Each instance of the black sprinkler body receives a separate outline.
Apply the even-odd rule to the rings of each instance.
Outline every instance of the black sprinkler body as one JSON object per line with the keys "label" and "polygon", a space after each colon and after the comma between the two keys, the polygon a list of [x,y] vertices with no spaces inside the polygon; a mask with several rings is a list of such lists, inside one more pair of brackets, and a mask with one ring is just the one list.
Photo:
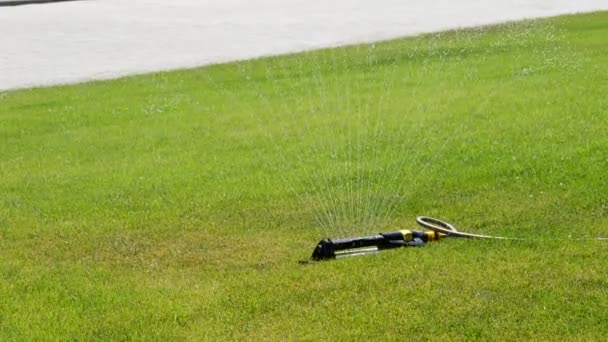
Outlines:
{"label": "black sprinkler body", "polygon": [[324,239],[319,241],[312,254],[311,259],[316,261],[332,259],[343,257],[369,254],[376,253],[381,250],[403,247],[412,247],[423,246],[425,242],[431,241],[439,239],[439,234],[433,231],[400,230],[386,233],[380,233],[375,235],[360,237],[337,239]]}

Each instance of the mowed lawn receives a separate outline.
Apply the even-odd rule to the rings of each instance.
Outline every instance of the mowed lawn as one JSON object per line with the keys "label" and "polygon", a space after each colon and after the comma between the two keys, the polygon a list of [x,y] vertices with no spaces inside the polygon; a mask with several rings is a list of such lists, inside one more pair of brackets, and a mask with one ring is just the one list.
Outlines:
{"label": "mowed lawn", "polygon": [[[85,84],[0,93],[0,340],[564,340],[600,340],[608,336],[608,242],[590,238],[608,236],[608,13],[603,12],[424,35],[411,38]],[[413,227],[417,214],[440,217],[469,232],[525,238],[521,241],[447,240],[418,248],[387,251],[378,255],[302,265],[319,239]]]}

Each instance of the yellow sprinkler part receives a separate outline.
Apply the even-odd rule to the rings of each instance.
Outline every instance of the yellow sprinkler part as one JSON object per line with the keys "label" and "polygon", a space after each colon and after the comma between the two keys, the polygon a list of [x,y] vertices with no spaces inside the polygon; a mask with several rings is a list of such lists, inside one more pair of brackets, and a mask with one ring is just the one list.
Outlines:
{"label": "yellow sprinkler part", "polygon": [[400,234],[401,233],[403,241],[412,241],[413,239],[412,231],[408,230],[399,230]]}

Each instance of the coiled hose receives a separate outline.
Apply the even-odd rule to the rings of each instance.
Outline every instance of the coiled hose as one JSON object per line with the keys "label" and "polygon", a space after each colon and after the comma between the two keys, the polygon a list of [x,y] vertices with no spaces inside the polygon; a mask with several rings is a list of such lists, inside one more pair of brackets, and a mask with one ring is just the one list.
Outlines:
{"label": "coiled hose", "polygon": [[515,238],[495,236],[484,235],[467,233],[458,231],[454,226],[449,223],[435,218],[424,216],[420,216],[416,218],[416,222],[421,226],[444,236],[453,237],[474,238],[489,239],[512,240],[524,240],[520,238]]}

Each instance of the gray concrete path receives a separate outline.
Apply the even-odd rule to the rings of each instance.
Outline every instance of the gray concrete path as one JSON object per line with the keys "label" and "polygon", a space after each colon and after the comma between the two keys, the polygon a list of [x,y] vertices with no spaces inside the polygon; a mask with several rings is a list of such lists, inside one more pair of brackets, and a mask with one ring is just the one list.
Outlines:
{"label": "gray concrete path", "polygon": [[85,0],[9,7],[0,6],[0,90],[111,78],[137,73],[197,66],[206,64],[357,42],[364,42],[453,28],[478,25],[518,19],[608,9],[608,0],[291,0]]}

